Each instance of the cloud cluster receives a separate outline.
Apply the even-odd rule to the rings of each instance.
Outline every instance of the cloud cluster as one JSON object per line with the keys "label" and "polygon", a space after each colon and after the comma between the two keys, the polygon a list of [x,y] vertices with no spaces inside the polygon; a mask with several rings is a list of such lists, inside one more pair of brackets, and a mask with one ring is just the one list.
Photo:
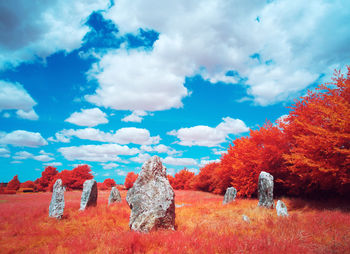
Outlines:
{"label": "cloud cluster", "polygon": [[213,147],[225,142],[229,135],[230,134],[234,134],[236,135],[242,133],[247,132],[249,129],[242,120],[238,119],[233,119],[229,117],[225,117],[221,123],[217,126],[213,128],[208,126],[200,125],[188,128],[182,128],[178,130],[173,130],[167,133],[177,137],[180,141],[177,143],[184,146],[200,146]]}
{"label": "cloud cluster", "polygon": [[[32,108],[37,104],[34,100],[28,93],[21,84],[17,83],[13,83],[5,81],[0,80],[0,111],[5,110],[17,110],[16,113],[18,117],[25,119],[33,120],[37,120],[38,116]],[[10,116],[9,114],[4,117]]]}
{"label": "cloud cluster", "polygon": [[152,51],[133,50],[127,51],[123,49],[111,51],[102,57],[100,63],[90,71],[90,77],[94,77],[100,85],[95,94],[87,97],[88,101],[114,109],[154,111],[180,107],[182,98],[189,94],[183,84],[185,77],[197,74],[212,82],[237,83],[237,78],[225,75],[229,71],[235,71],[245,79],[249,94],[258,105],[266,105],[285,100],[301,91],[317,80],[322,73],[328,75],[332,73],[334,68],[342,67],[347,63],[350,56],[349,42],[350,38],[350,12],[346,2],[342,0],[328,1],[311,0],[306,2],[301,0],[291,2],[286,0],[276,1],[243,1],[207,0],[199,2],[194,0],[162,1],[151,0],[146,2],[141,0],[130,1],[121,0],[105,13],[105,17],[114,21],[122,33],[134,32],[141,28],[152,29],[160,33],[159,38],[154,44]]}
{"label": "cloud cluster", "polygon": [[80,146],[62,147],[57,150],[68,160],[70,161],[81,160],[86,161],[103,162],[118,161],[122,160],[117,155],[133,155],[138,154],[139,150],[135,148],[130,148],[127,146],[123,146],[116,144],[104,144],[100,145],[84,145]]}
{"label": "cloud cluster", "polygon": [[136,110],[134,111],[130,114],[131,115],[126,116],[121,120],[124,122],[135,122],[140,123],[143,119],[143,117],[148,115],[148,113],[142,110]]}
{"label": "cloud cluster", "polygon": [[198,165],[198,163],[195,159],[191,158],[176,158],[169,156],[163,159],[163,163],[171,165],[180,166],[193,166]]}
{"label": "cloud cluster", "polygon": [[182,153],[168,146],[161,144],[158,145],[154,146],[141,145],[141,150],[148,152],[165,153],[169,155],[180,154]]}
{"label": "cloud cluster", "polygon": [[88,16],[94,11],[105,9],[110,5],[110,0],[78,0],[73,2],[68,0],[35,1],[18,0],[0,1],[1,30],[0,41],[0,69],[6,67],[15,66],[25,61],[34,61],[37,57],[44,58],[58,51],[63,50],[68,52],[79,47],[85,34],[89,31],[88,27],[84,25]]}
{"label": "cloud cluster", "polygon": [[1,147],[0,148],[0,157],[6,158],[10,157],[10,152],[7,148]]}
{"label": "cloud cluster", "polygon": [[54,155],[50,153],[46,153],[46,152],[42,150],[38,153],[40,153],[40,155],[33,155],[33,154],[26,151],[24,151],[16,152],[14,156],[12,157],[14,160],[18,160],[33,159],[39,161],[46,162],[54,160],[54,158],[50,156]]}
{"label": "cloud cluster", "polygon": [[122,128],[110,133],[104,132],[98,129],[92,128],[79,129],[75,130],[73,129],[63,130],[55,134],[56,138],[49,138],[49,141],[53,141],[67,143],[71,140],[69,139],[74,136],[81,139],[104,142],[123,144],[130,144],[130,143],[142,145],[150,145],[159,143],[161,137],[157,136],[152,137],[147,129],[131,127],[126,128]]}
{"label": "cloud cluster", "polygon": [[10,133],[8,133],[0,132],[0,144],[7,144],[20,147],[36,147],[43,146],[48,144],[46,140],[42,137],[40,133],[36,132],[31,132],[23,130],[17,130]]}
{"label": "cloud cluster", "polygon": [[75,112],[68,118],[64,121],[80,126],[82,126],[93,127],[102,124],[108,123],[108,119],[106,117],[106,113],[102,112],[99,108],[93,108],[89,109],[82,109],[81,112]]}

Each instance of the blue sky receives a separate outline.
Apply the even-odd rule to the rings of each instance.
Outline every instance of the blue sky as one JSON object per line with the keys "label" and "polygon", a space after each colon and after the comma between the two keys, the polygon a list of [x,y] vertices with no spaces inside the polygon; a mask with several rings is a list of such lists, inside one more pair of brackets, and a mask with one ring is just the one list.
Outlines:
{"label": "blue sky", "polygon": [[18,173],[20,181],[36,180],[47,165],[56,166],[58,170],[72,169],[79,164],[89,164],[96,179],[114,178],[118,183],[123,183],[126,173],[130,171],[139,172],[143,162],[153,155],[159,155],[172,175],[185,167],[194,172],[207,163],[218,159],[235,138],[248,135],[250,129],[256,129],[268,120],[273,121],[288,113],[288,107],[297,98],[324,81],[329,81],[334,69],[343,69],[349,63],[350,49],[350,4],[346,1],[285,1],[226,1],[222,0],[206,1],[183,0],[177,1],[110,1],[106,0],[38,1],[13,0],[0,2],[0,158],[1,168],[0,181],[8,181]]}

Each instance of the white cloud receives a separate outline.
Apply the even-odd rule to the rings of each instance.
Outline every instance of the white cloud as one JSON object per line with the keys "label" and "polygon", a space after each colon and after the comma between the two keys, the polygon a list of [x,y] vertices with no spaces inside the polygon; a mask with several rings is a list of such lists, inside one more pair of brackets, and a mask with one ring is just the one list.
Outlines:
{"label": "white cloud", "polygon": [[6,111],[3,115],[4,118],[10,118],[12,116],[7,112]]}
{"label": "white cloud", "polygon": [[185,146],[204,146],[211,147],[216,146],[226,141],[229,134],[238,134],[243,133],[248,131],[249,129],[242,120],[238,119],[233,119],[229,117],[225,117],[219,125],[214,128],[208,126],[200,125],[188,128],[182,128],[178,130],[173,130],[167,133],[169,135],[173,135],[180,139],[179,144]]}
{"label": "white cloud", "polygon": [[228,151],[222,150],[220,150],[213,148],[212,151],[215,155],[221,155],[227,152]]}
{"label": "white cloud", "polygon": [[57,150],[67,159],[71,161],[76,160],[93,161],[100,162],[119,161],[120,159],[117,155],[133,155],[138,154],[139,150],[135,148],[130,148],[127,146],[123,146],[115,144],[105,144],[101,145],[84,145],[80,146],[62,147]]}
{"label": "white cloud", "polygon": [[124,122],[135,122],[140,123],[143,119],[143,117],[148,115],[148,113],[144,111],[140,110],[134,110],[131,115],[126,116],[121,120]]}
{"label": "white cloud", "polygon": [[25,147],[34,147],[43,146],[48,144],[46,140],[42,137],[40,133],[34,132],[30,132],[23,130],[17,130],[10,133],[0,133],[0,144],[9,144],[14,146]]}
{"label": "white cloud", "polygon": [[182,98],[188,95],[188,91],[183,85],[185,76],[188,74],[185,68],[180,68],[172,63],[172,59],[165,57],[166,48],[161,48],[161,52],[155,51],[149,52],[134,50],[126,52],[122,49],[111,51],[107,54],[103,56],[98,64],[94,64],[92,69],[89,72],[89,77],[94,78],[98,81],[99,85],[94,95],[86,96],[86,100],[99,106],[108,107],[119,110],[123,110],[156,111],[182,107]]}
{"label": "white cloud", "polygon": [[1,147],[0,148],[0,157],[2,157],[6,158],[10,157],[10,152],[7,148]]}
{"label": "white cloud", "polygon": [[191,158],[176,158],[168,156],[164,160],[163,158],[163,163],[171,165],[182,166],[186,166],[188,165],[193,166],[198,165],[198,163],[195,159]]}
{"label": "white cloud", "polygon": [[60,162],[47,162],[49,163],[44,163],[45,166],[52,166],[53,167],[62,166],[62,163]]}
{"label": "white cloud", "polygon": [[131,127],[126,128],[122,128],[118,130],[113,133],[107,133],[94,128],[88,128],[75,130],[71,129],[67,130],[63,130],[55,134],[56,140],[54,138],[50,138],[51,141],[57,141],[61,140],[70,142],[70,137],[74,136],[81,139],[85,139],[95,141],[115,143],[122,144],[127,144],[131,143],[143,145],[157,144],[160,140],[160,136],[153,136],[155,137],[150,136],[150,132],[146,129]]}
{"label": "white cloud", "polygon": [[128,172],[121,170],[117,169],[119,170],[116,170],[117,175],[122,176],[126,176]]}
{"label": "white cloud", "polygon": [[[0,80],[0,110],[17,110],[16,113],[20,118],[32,120],[37,120],[38,116],[32,108],[37,104],[34,100],[28,93],[21,84],[17,83],[12,83],[5,81]],[[10,114],[6,113],[5,112],[4,117],[10,117]]]}
{"label": "white cloud", "polygon": [[109,0],[78,0],[74,2],[67,0],[35,1],[18,0],[0,1],[0,17],[2,17],[2,32],[3,36],[0,36],[0,69],[5,67],[16,66],[25,61],[33,61],[37,58],[44,58],[55,52],[63,50],[68,52],[80,47],[83,38],[89,28],[84,25],[87,17],[95,10],[106,9],[110,3]]}
{"label": "white cloud", "polygon": [[197,168],[187,168],[187,171],[191,172],[195,174],[198,174],[199,173],[199,169]]}
{"label": "white cloud", "polygon": [[[102,57],[99,70],[96,65],[92,72],[101,86],[89,100],[99,105],[120,109],[156,111],[181,106],[181,99],[189,93],[182,86],[184,77],[199,74],[212,82],[237,83],[236,77],[226,77],[225,72],[232,70],[237,71],[241,77],[247,78],[248,93],[254,98],[255,103],[265,105],[282,101],[297,94],[317,79],[321,73],[325,73],[328,80],[334,69],[349,63],[350,53],[349,47],[350,35],[350,13],[347,2],[342,0],[328,1],[311,0],[306,2],[301,0],[296,0],[291,4],[288,0],[272,1],[242,1],[208,0],[199,2],[194,0],[164,1],[121,0],[103,15],[115,22],[122,33],[135,32],[139,27],[157,30],[160,34],[151,52],[132,51],[126,54],[125,50],[112,51]],[[158,101],[158,97],[147,96],[163,86],[174,91],[161,94],[163,99],[168,99],[171,93],[174,97],[173,102]],[[144,96],[157,99],[148,102]],[[112,98],[116,93],[118,98]],[[149,87],[151,92],[147,93]],[[158,70],[162,71],[161,76]]]}
{"label": "white cloud", "polygon": [[68,118],[65,121],[76,125],[83,126],[93,127],[102,124],[108,123],[108,119],[106,117],[106,113],[102,112],[99,108],[94,108],[90,109],[82,109],[81,112],[75,112]]}
{"label": "white cloud", "polygon": [[46,162],[54,160],[55,159],[49,156],[53,154],[45,153],[44,151],[40,151],[41,155],[36,155],[36,156],[31,153],[30,153],[26,151],[19,151],[21,152],[16,152],[14,156],[13,155],[13,159],[18,160],[33,159],[39,161]]}
{"label": "white cloud", "polygon": [[142,164],[150,158],[152,157],[149,154],[145,153],[141,153],[137,156],[132,158],[130,158],[130,160],[138,163],[142,163]]}
{"label": "white cloud", "polygon": [[103,163],[101,164],[104,170],[105,168],[106,170],[115,168],[119,166],[118,164],[114,163]]}
{"label": "white cloud", "polygon": [[220,162],[220,159],[211,160],[207,160],[203,159],[200,161],[200,165],[198,166],[203,167],[206,165],[210,163],[216,162]]}
{"label": "white cloud", "polygon": [[141,150],[148,152],[166,153],[169,155],[180,154],[182,153],[168,146],[162,145],[164,144],[158,144],[160,145],[153,146],[143,145],[139,148],[141,148]]}

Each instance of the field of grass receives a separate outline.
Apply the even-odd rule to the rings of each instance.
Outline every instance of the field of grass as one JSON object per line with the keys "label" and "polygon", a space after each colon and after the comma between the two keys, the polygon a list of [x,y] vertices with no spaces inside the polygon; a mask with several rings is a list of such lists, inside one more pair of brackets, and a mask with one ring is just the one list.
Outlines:
{"label": "field of grass", "polygon": [[[160,231],[143,234],[130,231],[128,226],[130,210],[125,200],[126,191],[120,192],[124,202],[107,207],[108,191],[99,191],[98,205],[83,212],[78,211],[81,192],[65,192],[66,207],[63,220],[57,220],[48,217],[48,209],[52,193],[39,193],[8,195],[0,195],[0,253],[350,253],[350,212],[349,205],[330,202],[324,204],[320,202],[307,202],[297,199],[282,199],[289,209],[290,216],[286,218],[277,217],[275,210],[270,209],[258,208],[256,199],[238,199],[234,204],[222,205],[222,196],[202,192],[190,191],[176,191],[176,231]],[[250,218],[250,224],[242,220],[243,213]]]}

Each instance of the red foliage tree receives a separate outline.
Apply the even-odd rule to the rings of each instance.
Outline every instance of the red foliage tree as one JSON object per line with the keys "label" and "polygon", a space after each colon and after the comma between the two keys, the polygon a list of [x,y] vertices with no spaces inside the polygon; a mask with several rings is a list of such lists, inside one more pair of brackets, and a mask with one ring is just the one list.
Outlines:
{"label": "red foliage tree", "polygon": [[213,191],[214,184],[214,174],[215,170],[220,164],[216,162],[213,162],[208,164],[201,168],[199,174],[194,176],[194,177],[191,184],[192,189],[210,192]]}
{"label": "red foliage tree", "polygon": [[104,180],[103,184],[109,189],[110,189],[115,186],[116,186],[115,180],[110,178],[108,178]]}
{"label": "red foliage tree", "polygon": [[124,185],[127,190],[131,188],[132,188],[132,187],[138,176],[138,174],[136,174],[133,172],[129,172],[126,176],[125,180]]}
{"label": "red foliage tree", "polygon": [[20,187],[23,188],[30,188],[35,189],[36,187],[35,183],[32,181],[28,180],[28,181],[21,183]]}
{"label": "red foliage tree", "polygon": [[175,189],[183,189],[187,190],[191,189],[191,182],[195,174],[191,172],[189,172],[186,168],[176,173],[174,178],[172,181],[172,187]]}
{"label": "red foliage tree", "polygon": [[20,183],[18,179],[18,175],[15,175],[12,180],[8,183],[7,188],[9,190],[17,191],[20,187]]}
{"label": "red foliage tree", "polygon": [[57,173],[58,175],[58,172],[55,167],[47,166],[43,172],[42,171],[42,176],[35,181],[38,187],[38,191],[45,191],[49,190],[51,182],[54,178]]}
{"label": "red foliage tree", "polygon": [[334,82],[329,84],[319,86],[314,93],[309,91],[308,95],[302,98],[295,103],[284,127],[291,146],[290,153],[286,153],[284,156],[288,162],[288,169],[299,177],[297,184],[297,193],[315,193],[322,191],[330,193],[335,192],[342,194],[350,193],[350,66],[347,71],[348,71],[346,76],[336,71]]}

